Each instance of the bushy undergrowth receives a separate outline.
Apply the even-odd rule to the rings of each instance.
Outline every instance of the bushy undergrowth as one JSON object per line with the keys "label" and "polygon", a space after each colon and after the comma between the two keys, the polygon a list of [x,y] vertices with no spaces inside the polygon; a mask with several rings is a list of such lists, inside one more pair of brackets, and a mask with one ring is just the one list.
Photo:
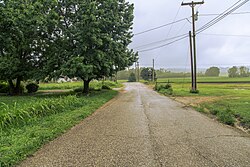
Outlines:
{"label": "bushy undergrowth", "polygon": [[9,91],[9,86],[7,82],[1,81],[0,82],[0,93],[8,93]]}
{"label": "bushy undergrowth", "polygon": [[173,93],[172,85],[168,83],[164,85],[163,84],[159,84],[155,86],[155,90],[159,92],[160,93],[167,95],[172,95]]}
{"label": "bushy undergrowth", "polygon": [[0,129],[4,129],[9,127],[12,126],[23,124],[29,120],[29,118],[36,117],[41,117],[46,115],[55,114],[61,112],[62,112],[66,109],[70,108],[74,108],[75,106],[82,105],[83,101],[75,96],[76,95],[72,95],[68,96],[64,96],[57,98],[47,98],[43,99],[39,98],[34,99],[28,103],[24,104],[15,102],[14,104],[6,104],[2,102],[1,104],[0,121]]}
{"label": "bushy undergrowth", "polygon": [[28,83],[26,86],[26,88],[29,94],[30,93],[34,93],[38,91],[39,85],[35,83]]}

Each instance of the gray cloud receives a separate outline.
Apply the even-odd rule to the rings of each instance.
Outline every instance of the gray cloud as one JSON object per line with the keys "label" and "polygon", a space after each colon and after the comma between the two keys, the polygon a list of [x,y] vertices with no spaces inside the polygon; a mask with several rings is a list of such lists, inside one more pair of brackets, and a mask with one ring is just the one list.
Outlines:
{"label": "gray cloud", "polygon": [[[216,36],[201,34],[197,36],[197,49],[198,55],[197,59],[199,67],[208,67],[214,65],[222,67],[236,65],[250,65],[250,37],[244,37]],[[174,21],[175,15],[177,20],[191,16],[191,8],[187,6],[180,6],[182,0],[156,0],[152,1],[138,0],[127,0],[130,2],[135,4],[135,8],[134,33],[136,33]],[[152,64],[152,58],[156,59],[156,67],[158,68],[165,67],[163,68],[183,67],[181,68],[189,67],[189,57],[188,52],[189,40],[185,39],[168,46],[147,52],[139,53],[140,57],[140,64],[143,66],[148,66]],[[246,14],[242,15],[231,15],[221,21],[212,27],[203,32],[207,34],[225,34],[246,35],[250,36],[250,22],[249,20],[250,14]],[[133,37],[133,42],[130,47],[132,48],[168,38],[186,33],[191,29],[191,24],[186,21],[184,21],[172,26],[165,27],[161,29]],[[215,0],[205,0],[205,4],[197,7],[200,14],[220,13],[238,1],[239,0],[225,0],[221,1]],[[215,16],[206,17],[201,15],[196,23],[196,27],[199,28],[210,20],[214,18]],[[250,2],[249,2],[235,12],[250,11]],[[142,50],[161,45],[165,43],[161,43],[156,45],[152,45],[149,47],[139,48],[134,50]],[[177,17],[176,15],[178,10],[179,10]],[[183,1],[188,3],[188,0]]]}

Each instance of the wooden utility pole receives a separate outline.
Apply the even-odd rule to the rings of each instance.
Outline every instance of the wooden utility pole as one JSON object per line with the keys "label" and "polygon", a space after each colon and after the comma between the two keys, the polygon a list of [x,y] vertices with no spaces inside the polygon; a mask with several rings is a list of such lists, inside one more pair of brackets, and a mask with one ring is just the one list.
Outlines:
{"label": "wooden utility pole", "polygon": [[154,66],[155,63],[153,58],[153,63],[152,76],[153,77],[152,80],[154,83],[155,79],[155,73],[154,75],[155,71]]}
{"label": "wooden utility pole", "polygon": [[204,1],[200,2],[195,2],[193,1],[189,3],[183,3],[183,1],[181,5],[184,6],[189,5],[192,9],[192,25],[193,37],[192,35],[193,39],[193,53],[194,69],[193,67],[194,72],[193,70],[194,76],[194,90],[192,91],[196,91],[197,89],[197,71],[196,56],[196,36],[195,23],[196,19],[195,12],[195,6],[201,4],[199,5],[204,4]]}
{"label": "wooden utility pole", "polygon": [[190,46],[190,50],[191,64],[191,73],[192,87],[192,91],[194,91],[195,90],[194,85],[194,72],[193,57],[193,53],[192,38],[192,34],[190,30],[189,32]]}
{"label": "wooden utility pole", "polygon": [[138,71],[137,72],[138,82],[140,82],[140,69],[139,62],[137,62],[137,67]]}

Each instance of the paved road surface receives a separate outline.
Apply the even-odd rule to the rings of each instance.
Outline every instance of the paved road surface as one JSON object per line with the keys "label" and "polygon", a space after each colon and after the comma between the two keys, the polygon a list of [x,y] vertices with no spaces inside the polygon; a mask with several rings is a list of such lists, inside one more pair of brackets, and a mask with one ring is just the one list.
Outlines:
{"label": "paved road surface", "polygon": [[173,101],[166,97],[159,95],[145,86],[139,83],[126,84],[126,92],[121,94],[101,109],[68,132],[45,146],[32,157],[23,162],[20,166],[26,166],[30,167],[35,166],[44,166],[48,167],[67,166],[91,166],[138,167],[142,166],[149,167],[158,167],[162,166],[171,167],[214,167],[219,166],[224,167],[250,167],[250,140],[249,136],[234,129],[218,123],[191,109],[184,108],[183,105]]}

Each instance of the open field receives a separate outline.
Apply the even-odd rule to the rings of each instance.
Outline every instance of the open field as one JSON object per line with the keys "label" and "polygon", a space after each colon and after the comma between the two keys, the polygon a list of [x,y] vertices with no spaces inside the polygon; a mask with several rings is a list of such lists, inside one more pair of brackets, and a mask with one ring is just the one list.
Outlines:
{"label": "open field", "polygon": [[[233,78],[225,77],[197,77],[197,82],[249,82],[250,84],[250,77]],[[189,77],[184,77],[182,78],[161,78],[157,79],[157,82],[166,82],[170,81],[168,82],[182,83],[191,82],[191,78]]]}
{"label": "open field", "polygon": [[[115,96],[118,92],[111,90],[100,90],[98,91],[92,91],[89,96],[85,96],[72,92],[64,92],[44,94],[39,92],[30,96],[17,96],[13,97],[7,96],[0,96],[0,162],[0,166],[12,166],[33,153],[45,143],[53,139],[67,130],[95,111],[97,109]],[[63,85],[61,89],[60,84],[48,84],[42,86],[44,90],[51,90],[52,87],[63,90],[76,88],[77,83],[71,83]],[[99,83],[91,83],[91,88],[95,87],[98,88]],[[120,84],[115,84],[111,83],[107,84],[113,87],[120,86]]]}
{"label": "open field", "polygon": [[[199,94],[194,94],[188,93],[191,87],[191,83],[180,82],[183,80],[179,78],[169,80],[176,83],[171,83],[173,91],[171,97],[180,102],[184,103],[189,106],[192,106],[198,110],[198,111],[208,113],[217,116],[218,120],[227,124],[231,125],[235,123],[238,125],[248,129],[250,129],[250,84],[243,84],[245,83],[237,84],[232,83],[226,84],[198,84]],[[250,78],[232,78],[220,77],[218,78],[199,78],[200,81],[207,82],[207,81],[212,82],[216,82],[220,81],[225,82],[231,82],[246,81]],[[169,79],[163,79],[159,82],[167,81]]]}

